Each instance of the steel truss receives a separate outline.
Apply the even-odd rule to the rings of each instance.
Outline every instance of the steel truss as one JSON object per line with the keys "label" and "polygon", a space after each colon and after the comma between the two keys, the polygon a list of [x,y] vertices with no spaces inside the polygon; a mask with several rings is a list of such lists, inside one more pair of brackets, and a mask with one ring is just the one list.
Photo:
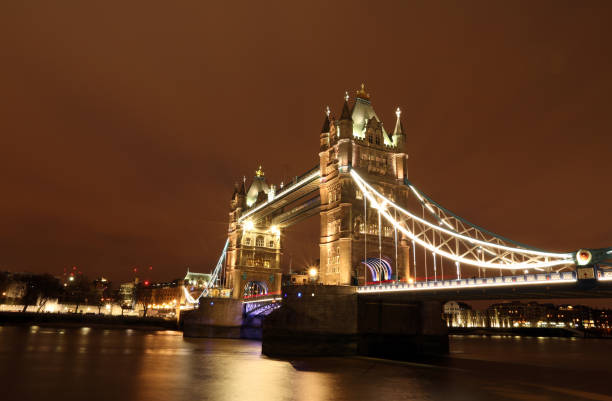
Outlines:
{"label": "steel truss", "polygon": [[547,252],[512,241],[488,231],[468,222],[445,209],[422,194],[411,184],[407,184],[422,205],[429,213],[429,219],[419,217],[396,204],[368,184],[355,170],[351,169],[351,176],[370,204],[374,208],[394,227],[416,243],[437,255],[459,263],[478,267],[505,270],[531,269],[542,270],[558,269],[575,264],[575,253],[559,253]]}

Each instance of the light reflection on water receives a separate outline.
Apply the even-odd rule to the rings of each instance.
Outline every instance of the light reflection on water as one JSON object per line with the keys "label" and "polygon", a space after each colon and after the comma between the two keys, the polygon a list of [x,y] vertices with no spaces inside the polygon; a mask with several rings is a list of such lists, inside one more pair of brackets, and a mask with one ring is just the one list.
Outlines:
{"label": "light reflection on water", "polygon": [[[40,400],[42,394],[45,400],[166,401],[229,400],[401,400],[583,399],[586,390],[603,396],[602,382],[594,372],[605,372],[612,353],[612,341],[539,338],[525,338],[514,336],[451,336],[451,357],[434,366],[387,362],[361,358],[307,358],[287,360],[276,360],[260,356],[260,342],[237,340],[209,339],[183,339],[181,334],[172,331],[146,332],[137,330],[59,329],[40,327],[0,327],[0,387],[3,400]],[[558,386],[576,382],[581,377],[584,388],[573,389],[576,393],[569,393]],[[570,357],[571,369],[557,369],[567,365]]]}

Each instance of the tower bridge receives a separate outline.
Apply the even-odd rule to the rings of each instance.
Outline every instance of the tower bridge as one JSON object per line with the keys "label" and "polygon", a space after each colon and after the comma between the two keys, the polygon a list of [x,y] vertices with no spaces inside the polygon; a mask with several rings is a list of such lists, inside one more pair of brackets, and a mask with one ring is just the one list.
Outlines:
{"label": "tower bridge", "polygon": [[[252,301],[253,297],[264,296],[274,302],[282,301],[284,306],[270,315],[270,327],[304,334],[309,330],[293,328],[286,322],[327,321],[323,326],[339,335],[345,330],[328,323],[339,316],[333,313],[334,299],[344,300],[348,315],[359,309],[375,315],[380,319],[385,309],[381,300],[399,300],[409,306],[420,300],[427,303],[417,307],[421,312],[412,315],[411,332],[413,337],[426,326],[438,334],[443,331],[435,314],[435,303],[444,300],[526,296],[531,297],[589,296],[598,297],[612,295],[612,248],[571,250],[566,252],[552,252],[516,242],[471,223],[435,202],[408,180],[408,157],[405,132],[398,107],[393,131],[387,131],[373,107],[370,96],[362,85],[352,100],[346,93],[338,119],[327,108],[319,138],[319,164],[286,184],[269,185],[260,166],[247,191],[245,180],[236,187],[230,201],[228,239],[209,286],[236,300]],[[281,289],[282,230],[316,214],[320,220],[320,266],[316,286],[303,292],[299,289]],[[369,320],[360,311],[352,320],[351,336],[361,332],[359,325]],[[322,292],[328,303],[327,310],[298,306],[320,302],[316,294]],[[377,348],[381,348],[381,332],[371,333]],[[377,299],[378,310],[367,307],[368,299]],[[362,300],[352,306],[347,294]],[[339,288],[336,299],[332,288]],[[210,295],[207,288],[200,297]],[[278,308],[261,308],[267,312]],[[279,343],[278,338],[267,343]],[[266,344],[264,329],[264,352]]]}

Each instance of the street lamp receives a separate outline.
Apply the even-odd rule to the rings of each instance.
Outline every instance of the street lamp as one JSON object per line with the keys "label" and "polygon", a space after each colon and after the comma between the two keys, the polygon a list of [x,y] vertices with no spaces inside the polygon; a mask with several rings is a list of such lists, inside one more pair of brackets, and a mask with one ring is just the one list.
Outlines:
{"label": "street lamp", "polygon": [[311,267],[308,271],[309,276],[311,281],[315,281],[318,274],[318,269],[315,267]]}

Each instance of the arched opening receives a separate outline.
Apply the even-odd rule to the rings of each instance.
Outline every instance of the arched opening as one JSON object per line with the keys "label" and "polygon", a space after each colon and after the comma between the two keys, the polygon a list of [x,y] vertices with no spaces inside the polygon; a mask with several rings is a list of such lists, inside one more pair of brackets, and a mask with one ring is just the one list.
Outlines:
{"label": "arched opening", "polygon": [[244,298],[249,298],[268,294],[268,288],[265,282],[257,281],[250,281],[245,284],[244,289]]}
{"label": "arched opening", "polygon": [[391,261],[388,257],[384,256],[382,258],[376,257],[371,257],[361,262],[362,267],[364,264],[366,269],[365,268],[366,285],[371,285],[378,284],[390,281],[393,279],[393,276],[391,264]]}
{"label": "arched opening", "polygon": [[264,237],[260,235],[256,237],[256,246],[259,247],[264,247]]}

